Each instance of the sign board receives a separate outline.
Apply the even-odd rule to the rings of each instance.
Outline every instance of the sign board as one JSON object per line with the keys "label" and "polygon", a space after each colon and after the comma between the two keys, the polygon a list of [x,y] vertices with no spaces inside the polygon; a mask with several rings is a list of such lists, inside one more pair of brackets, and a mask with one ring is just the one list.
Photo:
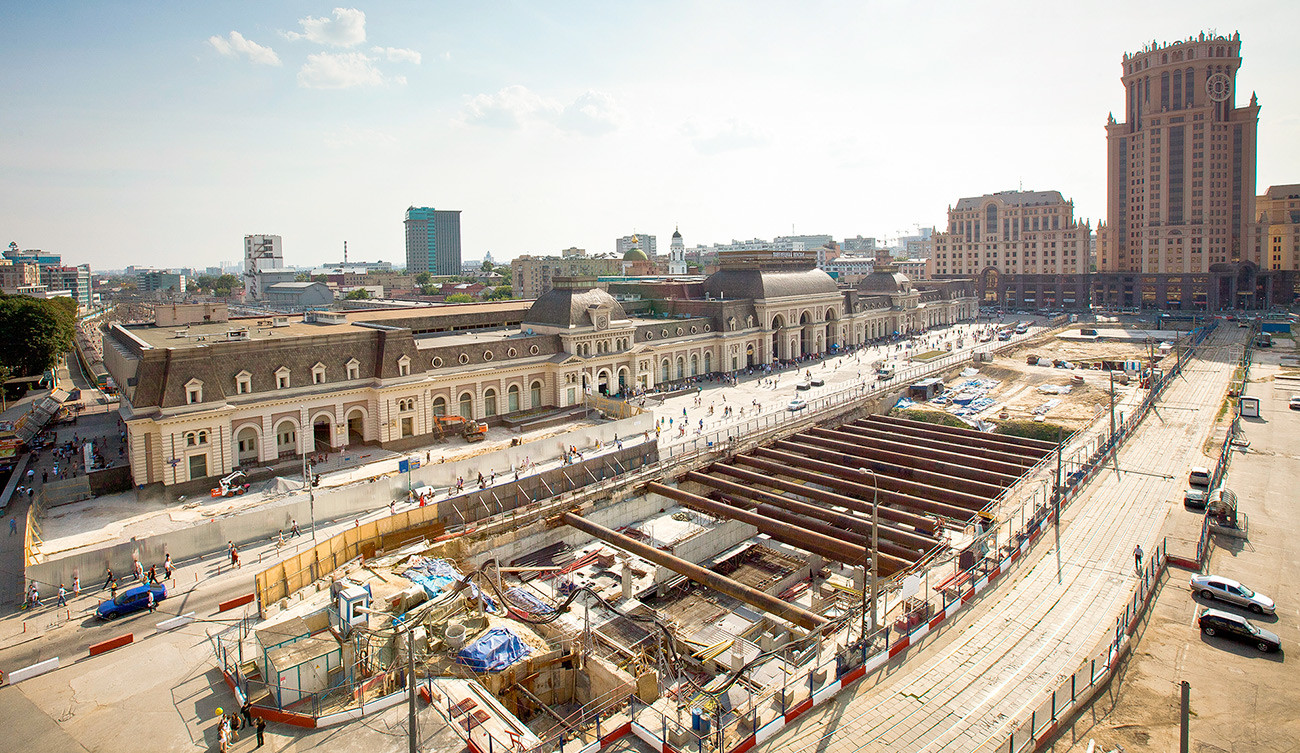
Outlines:
{"label": "sign board", "polygon": [[399,461],[398,471],[402,473],[407,473],[419,468],[421,464],[419,459],[404,459]]}
{"label": "sign board", "polygon": [[900,599],[907,599],[916,596],[919,591],[921,582],[920,576],[914,574],[908,576],[902,581],[900,595]]}
{"label": "sign board", "polygon": [[1260,415],[1259,398],[1242,396],[1239,400],[1239,413],[1241,417],[1258,418]]}

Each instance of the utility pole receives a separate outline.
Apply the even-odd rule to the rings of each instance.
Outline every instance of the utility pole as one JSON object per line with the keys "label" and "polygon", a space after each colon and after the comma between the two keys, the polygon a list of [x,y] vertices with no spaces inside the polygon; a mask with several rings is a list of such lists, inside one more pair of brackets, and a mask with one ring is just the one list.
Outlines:
{"label": "utility pole", "polygon": [[309,512],[311,521],[312,537],[313,541],[316,541],[316,535],[314,513],[314,489],[309,471],[308,460],[305,450],[302,455],[302,472],[304,484],[309,493]]}
{"label": "utility pole", "polygon": [[[878,479],[873,470],[860,466],[859,471],[870,474],[873,483],[872,518],[872,533],[869,551],[865,552],[869,564],[870,620],[870,634],[874,635],[877,629],[877,568],[878,536]],[[864,588],[862,592],[862,617],[863,651],[864,663],[866,655],[866,638],[868,634],[867,601],[868,589]],[[868,563],[864,561],[864,571],[866,571]]]}
{"label": "utility pole", "polygon": [[1058,583],[1062,582],[1061,563],[1060,526],[1061,498],[1063,490],[1062,477],[1062,456],[1063,442],[1062,429],[1058,426],[1057,468],[1054,495],[1054,516],[1055,544],[1058,574]]}
{"label": "utility pole", "polygon": [[409,627],[406,633],[408,645],[408,670],[409,674],[408,691],[408,753],[417,753],[418,741],[416,714],[416,678],[414,658],[414,632]]}
{"label": "utility pole", "polygon": [[1109,371],[1110,383],[1109,399],[1110,405],[1110,438],[1111,450],[1116,472],[1118,473],[1117,449],[1115,447],[1116,426],[1115,415],[1115,399],[1114,376],[1114,370]]}
{"label": "utility pole", "polygon": [[1190,684],[1186,681],[1181,681],[1181,688],[1180,719],[1180,753],[1189,753],[1189,740],[1190,692]]}

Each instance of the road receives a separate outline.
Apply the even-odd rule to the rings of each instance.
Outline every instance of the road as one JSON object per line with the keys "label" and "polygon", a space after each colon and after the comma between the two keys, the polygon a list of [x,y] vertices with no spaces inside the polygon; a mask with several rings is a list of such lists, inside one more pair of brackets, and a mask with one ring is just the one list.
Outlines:
{"label": "road", "polygon": [[1169,387],[1163,402],[1181,409],[1153,412],[1119,455],[1120,472],[1101,473],[1069,507],[1063,519],[1060,566],[1052,551],[1052,536],[1044,537],[1026,562],[1010,574],[1011,585],[992,592],[963,619],[938,634],[911,663],[890,665],[890,672],[791,726],[765,745],[772,751],[972,751],[1003,740],[1019,717],[1038,704],[1045,692],[1070,675],[1109,633],[1127,603],[1134,584],[1133,548],[1139,543],[1149,552],[1158,540],[1172,497],[1179,491],[1188,466],[1204,463],[1201,448],[1233,369],[1227,346],[1245,338],[1240,329],[1220,328],[1189,365],[1187,376]]}

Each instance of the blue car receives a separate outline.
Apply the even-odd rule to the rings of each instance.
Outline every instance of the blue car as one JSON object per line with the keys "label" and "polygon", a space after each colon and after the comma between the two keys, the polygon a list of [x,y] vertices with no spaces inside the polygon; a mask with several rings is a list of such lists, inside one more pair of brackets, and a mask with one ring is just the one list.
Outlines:
{"label": "blue car", "polygon": [[165,585],[157,584],[152,586],[146,585],[137,586],[119,593],[114,599],[102,601],[96,611],[96,617],[103,620],[113,620],[120,616],[147,609],[148,603],[147,594],[151,589],[156,604],[167,598],[167,591]]}

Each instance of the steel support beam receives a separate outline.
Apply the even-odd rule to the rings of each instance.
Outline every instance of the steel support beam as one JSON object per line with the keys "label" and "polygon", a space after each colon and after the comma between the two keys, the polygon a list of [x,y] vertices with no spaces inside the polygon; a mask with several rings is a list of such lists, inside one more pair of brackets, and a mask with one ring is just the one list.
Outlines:
{"label": "steel support beam", "polygon": [[828,622],[826,618],[690,562],[674,556],[594,523],[572,513],[566,513],[561,516],[562,522],[611,545],[669,569],[697,583],[727,595],[807,629],[814,630]]}
{"label": "steel support beam", "polygon": [[986,462],[1004,464],[1014,467],[1022,472],[1036,464],[1042,456],[1032,456],[1021,453],[970,445],[962,444],[959,437],[947,436],[928,437],[908,435],[905,427],[891,427],[887,425],[865,424],[853,423],[840,426],[837,431],[874,440],[884,440],[895,441],[904,438],[907,443],[931,451],[943,451],[979,459],[981,465]]}
{"label": "steel support beam", "polygon": [[[810,503],[762,490],[757,485],[770,485],[772,480],[767,476],[747,469],[721,463],[716,463],[708,469],[709,473],[691,472],[685,478],[707,484],[721,491],[731,494],[742,494],[756,501],[782,508],[805,517],[818,519],[837,527],[865,536],[870,536],[871,525],[869,519],[841,512]],[[940,543],[936,537],[893,526],[882,526],[880,535],[912,550],[927,551]],[[738,483],[729,479],[719,478],[719,473],[748,483]],[[917,517],[932,525],[933,520],[908,513],[907,517]],[[802,495],[811,490],[792,491]]]}
{"label": "steel support beam", "polygon": [[652,481],[646,488],[647,492],[659,494],[686,506],[720,517],[732,519],[755,526],[758,530],[774,539],[834,561],[850,565],[862,565],[863,551],[842,540],[775,521],[758,514],[744,510],[676,488]]}
{"label": "steel support beam", "polygon": [[[811,470],[823,471],[829,475],[860,477],[856,474],[846,474],[846,470],[865,467],[879,475],[881,489],[921,499],[926,499],[969,509],[978,509],[1002,491],[1000,487],[988,484],[974,484],[984,493],[974,493],[950,487],[969,487],[973,484],[949,477],[950,486],[924,482],[900,477],[908,475],[937,476],[873,459],[821,448],[810,444],[786,441],[781,443],[782,449],[755,449],[754,456],[782,463],[797,463]],[[941,477],[934,480],[940,482],[945,480]]]}
{"label": "steel support beam", "polygon": [[957,435],[963,438],[960,442],[964,443],[968,441],[988,447],[1000,446],[1008,451],[1023,451],[1043,457],[1055,451],[1056,444],[1049,441],[982,432],[971,429],[955,427],[944,427],[916,420],[878,414],[874,414],[853,423],[869,423],[886,425],[902,433],[907,429],[926,432],[937,432]]}
{"label": "steel support beam", "polygon": [[[868,515],[871,505],[861,500],[873,498],[873,487],[866,483],[830,477],[811,470],[805,470],[792,463],[786,464],[743,456],[736,458],[737,462],[763,471],[774,476],[780,475],[820,484],[835,490],[841,494],[809,488],[806,484],[795,484],[792,490],[785,486],[790,482],[781,482],[781,488],[834,504],[838,504],[860,512],[865,507]],[[887,490],[881,486],[879,498],[885,509],[900,507],[957,520],[965,521],[974,516],[976,510],[932,500],[918,498]],[[852,474],[860,478],[867,476],[852,468],[839,468],[839,472],[844,475]],[[833,502],[829,497],[832,493],[839,499],[851,499],[853,503]],[[777,485],[775,480],[767,482]]]}
{"label": "steel support beam", "polygon": [[898,441],[897,437],[886,432],[861,430],[857,433],[840,429],[829,429],[814,427],[805,432],[810,436],[841,441],[863,445],[868,439],[871,445],[899,452],[906,452],[927,461],[934,460],[957,464],[961,466],[999,475],[1011,480],[1018,478],[1026,469],[1020,465],[998,461],[974,458],[964,451],[937,449],[913,442]]}
{"label": "steel support beam", "polygon": [[[923,457],[906,446],[888,448],[875,444],[864,444],[861,439],[852,437],[830,438],[803,433],[792,436],[791,440],[836,450],[850,455],[884,460],[902,466],[937,473],[952,479],[973,481],[996,486],[999,491],[1013,483],[1014,479],[1006,474],[994,473],[979,469],[962,462],[948,462],[940,459]],[[782,441],[777,441],[774,446],[782,447]]]}

